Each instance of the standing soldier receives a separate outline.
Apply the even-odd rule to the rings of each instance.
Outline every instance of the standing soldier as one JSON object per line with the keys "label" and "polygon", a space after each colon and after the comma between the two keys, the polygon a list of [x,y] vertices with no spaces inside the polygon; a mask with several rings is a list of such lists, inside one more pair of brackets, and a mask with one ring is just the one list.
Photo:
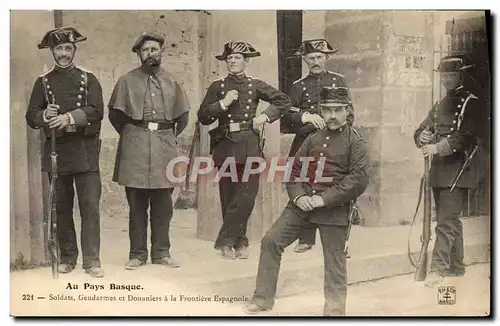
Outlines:
{"label": "standing soldier", "polygon": [[[325,128],[325,123],[320,114],[319,104],[320,100],[320,91],[325,87],[348,87],[342,74],[326,70],[326,65],[329,55],[336,53],[339,49],[335,49],[324,39],[304,40],[301,46],[294,55],[301,55],[309,70],[308,75],[294,82],[289,92],[289,95],[292,101],[292,108],[281,118],[281,130],[285,133],[296,133],[290,149],[289,156],[293,157],[307,136],[319,129]],[[295,252],[301,253],[311,249],[315,243],[316,229],[304,229],[299,238],[298,245],[294,248]],[[352,125],[354,120],[354,109],[352,104],[351,97],[348,89],[348,96],[351,103],[348,108],[347,124]]]}
{"label": "standing soldier", "polygon": [[[253,209],[259,186],[259,175],[250,175],[249,180],[245,182],[241,180],[247,157],[263,157],[258,131],[254,129],[266,122],[273,122],[279,119],[282,113],[290,107],[290,99],[283,93],[261,80],[245,75],[245,69],[250,59],[261,55],[250,44],[243,42],[230,42],[225,44],[223,55],[215,56],[219,60],[225,60],[227,67],[228,75],[212,83],[209,87],[198,113],[199,121],[206,126],[218,120],[219,126],[210,131],[211,141],[211,152],[213,156],[214,164],[219,170],[227,158],[234,159],[237,167],[238,181],[234,183],[230,177],[222,177],[219,186],[223,223],[214,247],[221,252],[221,256],[226,259],[247,258],[248,239],[246,233],[248,220]],[[270,104],[262,114],[256,116],[256,111],[260,99]]]}
{"label": "standing soldier", "polygon": [[56,184],[57,200],[56,204],[57,220],[57,237],[61,253],[61,262],[58,268],[59,273],[69,273],[75,268],[78,255],[78,249],[73,217],[74,197],[74,184],[76,189],[81,217],[81,241],[83,261],[82,267],[93,277],[104,277],[99,257],[100,247],[100,220],[99,205],[101,193],[101,182],[99,168],[100,130],[103,117],[103,102],[101,85],[93,73],[74,65],[73,61],[77,48],[76,43],[88,39],[72,27],[62,27],[47,32],[38,46],[39,49],[47,48],[51,50],[55,63],[51,70],[38,78],[34,85],[26,115],[28,125],[35,129],[43,128],[47,138],[44,149],[42,167],[43,172],[48,172],[51,176],[50,143],[51,131],[55,129],[58,175]]}
{"label": "standing soldier", "polygon": [[[350,101],[347,88],[324,88],[321,94],[322,101],[320,111],[327,127],[308,136],[296,153],[290,180],[286,185],[290,200],[280,216],[274,223],[262,240],[256,287],[251,303],[244,308],[246,313],[253,315],[273,308],[282,254],[287,247],[296,240],[303,229],[319,228],[323,248],[325,277],[324,288],[325,299],[324,316],[341,316],[345,314],[347,291],[347,271],[345,245],[347,241],[351,203],[365,191],[369,179],[367,171],[369,158],[366,143],[354,128],[346,123]],[[313,158],[314,160],[307,168],[307,177],[300,181],[303,169],[302,158]]]}
{"label": "standing soldier", "polygon": [[477,128],[477,119],[480,112],[479,102],[476,96],[470,93],[462,84],[465,70],[473,67],[467,57],[462,55],[445,56],[441,61],[437,69],[441,74],[441,82],[448,92],[441,101],[437,101],[425,119],[416,131],[414,136],[417,147],[421,149],[425,157],[433,155],[429,175],[429,184],[432,188],[436,207],[437,223],[435,228],[436,238],[432,256],[431,269],[426,281],[426,285],[433,286],[442,282],[444,276],[462,276],[465,272],[463,235],[462,224],[459,218],[468,189],[474,188],[476,179],[475,170],[472,166],[464,170],[452,192],[451,188],[466,159],[470,154],[475,143]]}
{"label": "standing soldier", "polygon": [[124,186],[130,211],[129,218],[129,231],[130,245],[129,260],[126,264],[125,269],[133,270],[145,264],[148,258],[147,234],[148,224],[148,210],[150,206],[151,234],[151,260],[153,264],[160,264],[169,267],[180,267],[171,256],[169,233],[170,223],[173,213],[172,193],[175,183],[167,178],[167,165],[178,153],[177,137],[187,126],[189,107],[186,95],[180,84],[168,73],[162,69],[161,64],[164,52],[164,37],[155,33],[142,33],[131,49],[139,58],[142,65],[122,76],[114,87],[109,103],[109,120],[120,135],[113,180]]}

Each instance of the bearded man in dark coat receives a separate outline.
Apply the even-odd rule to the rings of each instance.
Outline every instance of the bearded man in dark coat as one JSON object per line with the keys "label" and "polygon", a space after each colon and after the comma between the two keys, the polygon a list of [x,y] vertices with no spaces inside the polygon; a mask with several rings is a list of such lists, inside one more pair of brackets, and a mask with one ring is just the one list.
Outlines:
{"label": "bearded man in dark coat", "polygon": [[169,233],[170,222],[173,214],[172,191],[177,184],[166,174],[168,164],[177,156],[178,150],[177,136],[185,129],[188,121],[189,106],[185,92],[179,82],[161,67],[165,40],[163,36],[155,33],[142,33],[132,47],[132,51],[137,53],[142,65],[122,76],[115,85],[109,103],[109,120],[120,135],[113,178],[114,181],[125,187],[126,195],[129,206],[129,231],[130,245],[129,260],[124,267],[130,270],[135,269],[145,264],[148,258],[147,238],[148,218],[148,208],[150,208],[151,232],[151,262],[169,267],[179,267],[178,263],[171,257]]}

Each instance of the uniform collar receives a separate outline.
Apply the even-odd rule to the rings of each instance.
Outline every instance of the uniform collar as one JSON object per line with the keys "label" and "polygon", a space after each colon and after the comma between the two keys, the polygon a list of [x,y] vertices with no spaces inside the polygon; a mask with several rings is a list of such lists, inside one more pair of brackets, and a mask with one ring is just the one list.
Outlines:
{"label": "uniform collar", "polygon": [[452,97],[459,96],[465,92],[465,89],[463,85],[461,85],[456,88],[452,90],[447,91],[447,95]]}
{"label": "uniform collar", "polygon": [[74,63],[73,63],[66,67],[63,67],[56,65],[55,64],[53,70],[57,72],[68,72],[72,70],[76,67]]}
{"label": "uniform collar", "polygon": [[238,74],[234,74],[228,73],[227,79],[231,79],[235,80],[240,81],[246,78],[246,76],[245,72],[243,72]]}
{"label": "uniform collar", "polygon": [[328,74],[328,70],[325,69],[322,73],[318,74],[313,74],[310,72],[309,71],[309,76],[312,77],[319,78],[325,76],[329,75]]}

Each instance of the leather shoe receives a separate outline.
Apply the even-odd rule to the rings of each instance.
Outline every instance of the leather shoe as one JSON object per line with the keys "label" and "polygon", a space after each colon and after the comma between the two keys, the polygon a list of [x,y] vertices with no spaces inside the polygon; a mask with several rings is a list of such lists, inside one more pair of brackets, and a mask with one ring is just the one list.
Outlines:
{"label": "leather shoe", "polygon": [[95,278],[100,278],[104,277],[104,270],[100,267],[92,267],[85,269],[85,272]]}
{"label": "leather shoe", "polygon": [[58,268],[58,272],[61,273],[70,273],[73,269],[73,268],[70,264],[64,263],[60,264],[59,264]]}
{"label": "leather shoe", "polygon": [[227,246],[222,246],[220,249],[221,253],[221,257],[224,259],[227,259],[232,260],[236,259],[235,253],[231,247]]}
{"label": "leather shoe", "polygon": [[465,270],[458,271],[454,270],[455,271],[450,271],[446,272],[444,276],[447,277],[463,277],[465,274]]}
{"label": "leather shoe", "polygon": [[125,269],[128,270],[134,270],[146,264],[145,262],[140,260],[136,258],[131,258],[125,265]]}
{"label": "leather shoe", "polygon": [[248,247],[246,246],[245,246],[235,249],[235,257],[239,259],[248,259]]}
{"label": "leather shoe", "polygon": [[166,266],[172,268],[177,268],[181,266],[172,258],[170,257],[162,257],[164,258],[157,259],[153,259],[152,262],[154,264],[158,264]]}
{"label": "leather shoe", "polygon": [[248,303],[243,309],[246,314],[250,314],[253,315],[266,311],[270,310],[253,303]]}
{"label": "leather shoe", "polygon": [[301,243],[297,244],[294,250],[296,253],[302,253],[312,249],[313,245],[302,243],[304,244],[299,244]]}
{"label": "leather shoe", "polygon": [[435,271],[429,273],[425,281],[425,286],[430,287],[434,287],[442,283],[443,279],[443,276],[437,272],[433,272]]}

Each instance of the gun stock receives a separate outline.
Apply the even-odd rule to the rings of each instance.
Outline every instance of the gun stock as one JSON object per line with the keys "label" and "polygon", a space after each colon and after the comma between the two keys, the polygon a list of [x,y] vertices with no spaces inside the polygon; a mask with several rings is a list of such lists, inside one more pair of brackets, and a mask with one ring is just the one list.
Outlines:
{"label": "gun stock", "polygon": [[430,161],[430,157],[425,157],[424,192],[424,206],[423,227],[421,239],[422,244],[418,263],[415,274],[415,281],[424,281],[427,275],[428,257],[428,249],[431,238],[431,189],[429,185],[429,177]]}

